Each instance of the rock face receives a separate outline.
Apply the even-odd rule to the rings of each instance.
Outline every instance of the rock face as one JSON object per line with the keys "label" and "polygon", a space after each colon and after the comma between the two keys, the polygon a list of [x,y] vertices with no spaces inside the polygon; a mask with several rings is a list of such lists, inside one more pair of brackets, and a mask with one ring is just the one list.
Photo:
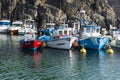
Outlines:
{"label": "rock face", "polygon": [[113,20],[115,20],[116,16],[112,7],[110,7],[108,2],[106,1],[108,0],[0,0],[0,19],[10,19],[11,21],[16,20],[33,19],[36,21],[38,28],[45,22],[56,22],[56,23],[65,21],[66,20],[80,20],[80,10],[85,10],[86,12],[86,14],[84,18],[89,20],[93,20],[99,24],[100,25],[104,27],[108,27],[109,29],[109,25],[112,24]]}
{"label": "rock face", "polygon": [[116,26],[120,28],[120,0],[109,0],[109,3],[110,5],[114,10],[116,14],[116,21],[115,19]]}

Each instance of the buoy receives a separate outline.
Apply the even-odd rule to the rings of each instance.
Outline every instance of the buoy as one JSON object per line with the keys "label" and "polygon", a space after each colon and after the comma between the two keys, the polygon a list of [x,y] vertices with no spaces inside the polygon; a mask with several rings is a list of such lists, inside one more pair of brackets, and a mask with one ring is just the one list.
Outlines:
{"label": "buoy", "polygon": [[115,53],[114,52],[111,47],[112,46],[108,45],[109,49],[108,48],[107,53],[111,54]]}
{"label": "buoy", "polygon": [[107,53],[112,54],[114,54],[112,53],[114,52],[111,48],[107,50]]}
{"label": "buoy", "polygon": [[40,32],[40,36],[42,36],[42,32]]}
{"label": "buoy", "polygon": [[9,33],[12,35],[15,33],[11,32]]}
{"label": "buoy", "polygon": [[42,47],[45,47],[46,45],[46,43],[44,41],[42,44]]}
{"label": "buoy", "polygon": [[79,51],[83,54],[86,54],[86,50],[83,46],[82,49]]}
{"label": "buoy", "polygon": [[50,33],[50,36],[52,36],[52,33]]}

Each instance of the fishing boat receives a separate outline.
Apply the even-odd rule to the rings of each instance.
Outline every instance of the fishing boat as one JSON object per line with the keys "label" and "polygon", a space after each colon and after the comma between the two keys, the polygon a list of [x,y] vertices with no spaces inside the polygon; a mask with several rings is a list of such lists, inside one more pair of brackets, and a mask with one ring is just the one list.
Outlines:
{"label": "fishing boat", "polygon": [[21,27],[22,29],[23,23],[22,21],[15,21],[11,24],[13,25],[9,27],[8,32],[11,34],[18,34],[18,31]]}
{"label": "fishing boat", "polygon": [[24,27],[23,27],[18,30],[18,34],[32,34],[37,33],[37,30],[35,26],[34,20],[28,19],[29,20],[25,20],[24,25]]}
{"label": "fishing boat", "polygon": [[46,35],[51,35],[51,34],[55,28],[55,23],[46,23],[45,27],[46,25],[46,29],[43,29],[43,26],[42,28],[38,30],[38,35],[41,36],[45,34]]}
{"label": "fishing boat", "polygon": [[34,35],[32,34],[26,34],[25,38],[21,40],[20,41],[20,47],[23,49],[32,50],[33,51],[41,47],[42,47],[43,41],[39,40],[35,40],[34,37]]}
{"label": "fishing boat", "polygon": [[78,35],[80,30],[80,26],[83,25],[89,24],[87,23],[89,22],[83,19],[81,21],[73,22],[73,33],[74,35]]}
{"label": "fishing boat", "polygon": [[57,29],[53,31],[53,35],[51,36],[46,35],[48,36],[45,35],[40,37],[39,36],[39,40],[45,41],[46,42],[46,46],[48,47],[60,49],[69,49],[73,46],[72,45],[75,41],[76,39],[77,41],[77,37],[73,37],[71,33],[72,33],[71,30],[71,28],[61,28]]}
{"label": "fishing boat", "polygon": [[112,47],[120,48],[120,29],[117,29],[117,27],[113,27],[112,32],[113,39],[112,40],[110,44]]}
{"label": "fishing boat", "polygon": [[0,33],[8,33],[8,29],[10,26],[10,21],[8,20],[0,20]]}
{"label": "fishing boat", "polygon": [[83,26],[82,35],[79,37],[81,37],[78,41],[79,46],[84,46],[86,48],[97,49],[101,49],[105,47],[108,42],[109,44],[111,37],[112,36],[105,36],[101,34],[100,33],[101,26],[99,26],[95,24],[91,24],[89,25],[85,25]]}

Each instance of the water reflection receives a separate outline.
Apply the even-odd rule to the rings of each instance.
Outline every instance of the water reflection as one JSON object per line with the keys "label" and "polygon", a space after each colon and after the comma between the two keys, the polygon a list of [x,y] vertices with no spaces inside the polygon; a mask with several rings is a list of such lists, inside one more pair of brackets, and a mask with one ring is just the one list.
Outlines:
{"label": "water reflection", "polygon": [[39,65],[38,62],[39,64],[39,60],[40,62],[42,58],[41,57],[41,51],[35,51],[33,55],[34,63],[34,67],[35,69],[39,68]]}
{"label": "water reflection", "polygon": [[18,79],[23,80],[64,80],[107,80],[120,80],[120,76],[119,78],[120,72],[120,68],[119,62],[120,64],[120,58],[119,49],[114,49],[114,54],[111,54],[113,55],[107,53],[106,50],[95,50],[87,49],[87,51],[86,55],[81,54],[79,50],[61,50],[48,48],[44,48],[41,52],[41,50],[38,50],[34,52],[22,50],[20,50],[19,45],[19,40],[23,38],[23,36],[14,36],[4,35],[0,35],[0,78],[2,80],[14,80]]}
{"label": "water reflection", "polygon": [[36,51],[30,51],[21,49],[21,50],[23,54],[23,56],[27,56],[25,55],[30,56],[32,56],[33,60],[29,61],[28,65],[29,64],[28,66],[32,66],[30,67],[33,68],[36,72],[39,71],[41,62],[42,62],[42,57],[43,49],[39,49],[41,48],[37,49]]}
{"label": "water reflection", "polygon": [[116,74],[117,70],[120,70],[120,69],[117,68],[118,65],[116,64],[117,65],[113,65],[117,62],[113,61],[116,60],[114,58],[114,54],[104,53],[106,52],[101,51],[101,54],[99,54],[99,67],[100,71],[101,79],[110,80],[120,80],[118,79],[119,77],[118,78],[116,77],[120,75]]}

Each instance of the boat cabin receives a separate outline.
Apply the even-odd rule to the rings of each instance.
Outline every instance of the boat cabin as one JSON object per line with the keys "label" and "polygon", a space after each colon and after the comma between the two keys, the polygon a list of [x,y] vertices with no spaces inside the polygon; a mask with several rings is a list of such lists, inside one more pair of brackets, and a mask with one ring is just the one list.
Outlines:
{"label": "boat cabin", "polygon": [[8,20],[0,20],[0,34],[1,32],[4,33],[8,32],[8,28],[10,27],[10,21]]}
{"label": "boat cabin", "polygon": [[10,21],[8,20],[0,20],[0,26],[9,26],[10,25]]}
{"label": "boat cabin", "polygon": [[22,27],[23,23],[22,21],[16,21],[12,23],[12,27]]}
{"label": "boat cabin", "polygon": [[62,28],[55,30],[53,33],[54,36],[65,36],[72,35],[72,31],[71,28]]}
{"label": "boat cabin", "polygon": [[78,33],[80,29],[80,22],[74,22],[73,25],[73,34],[78,34]]}
{"label": "boat cabin", "polygon": [[100,32],[101,26],[93,25],[85,25],[87,26],[83,26],[82,38],[85,38],[93,36],[93,37],[97,37],[101,35]]}
{"label": "boat cabin", "polygon": [[117,29],[117,27],[113,27],[112,29],[112,33],[111,33],[113,37],[114,38],[118,38],[120,35],[120,29]]}
{"label": "boat cabin", "polygon": [[62,23],[64,24],[60,24],[59,27],[60,28],[68,28],[68,24]]}
{"label": "boat cabin", "polygon": [[101,31],[102,34],[108,35],[109,33],[106,28],[102,28]]}
{"label": "boat cabin", "polygon": [[34,20],[25,20],[24,25],[25,23],[25,28],[31,29],[35,29],[35,25]]}
{"label": "boat cabin", "polygon": [[46,28],[54,28],[55,27],[55,23],[46,23]]}

